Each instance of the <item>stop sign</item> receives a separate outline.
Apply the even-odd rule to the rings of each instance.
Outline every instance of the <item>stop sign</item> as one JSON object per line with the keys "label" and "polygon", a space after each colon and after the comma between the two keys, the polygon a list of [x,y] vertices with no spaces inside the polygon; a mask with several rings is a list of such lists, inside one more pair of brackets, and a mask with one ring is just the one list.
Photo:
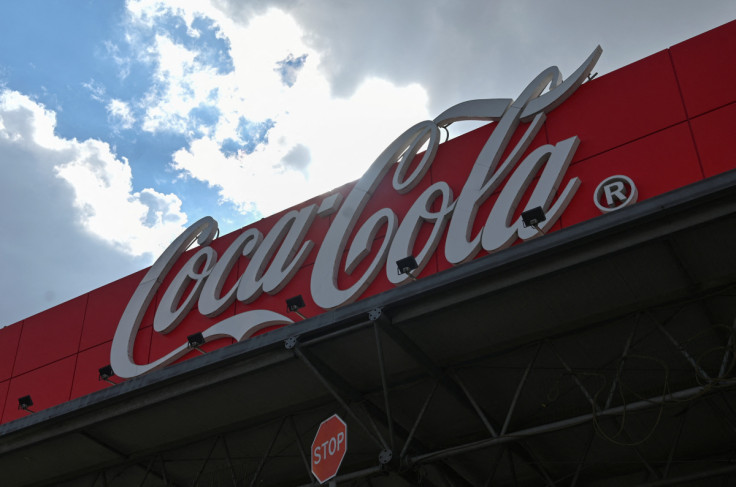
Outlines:
{"label": "stop sign", "polygon": [[347,427],[345,422],[336,414],[321,423],[311,446],[311,469],[313,474],[321,484],[335,476],[345,456],[347,449]]}

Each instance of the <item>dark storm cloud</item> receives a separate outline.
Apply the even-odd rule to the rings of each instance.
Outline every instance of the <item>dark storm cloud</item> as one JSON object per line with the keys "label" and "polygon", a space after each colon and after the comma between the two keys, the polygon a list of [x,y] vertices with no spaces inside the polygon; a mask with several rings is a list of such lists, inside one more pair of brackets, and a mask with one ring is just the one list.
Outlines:
{"label": "dark storm cloud", "polygon": [[5,326],[26,317],[144,267],[148,259],[128,257],[88,232],[78,222],[79,211],[74,204],[75,197],[73,188],[64,180],[55,175],[54,166],[68,161],[75,156],[72,148],[48,148],[34,140],[33,113],[23,107],[0,113],[0,169],[3,175],[0,185],[0,207],[5,209],[0,215],[0,227],[6,231],[0,242],[3,278],[0,282],[0,326]]}
{"label": "dark storm cloud", "polygon": [[246,23],[250,17],[274,6],[291,13],[305,30],[305,40],[322,54],[322,70],[329,76],[333,92],[339,96],[349,96],[367,76],[377,76],[401,85],[418,82],[428,90],[430,97],[430,112],[436,113],[457,102],[472,98],[515,97],[538,72],[551,65],[558,65],[567,76],[600,44],[605,50],[596,71],[605,73],[728,21],[736,17],[736,3],[729,1],[711,1],[706,6],[686,0],[620,1],[616,2],[567,0],[543,2],[529,0],[509,1],[444,0],[416,1],[375,0],[371,2],[314,0],[309,2],[221,0],[218,4],[233,17]]}

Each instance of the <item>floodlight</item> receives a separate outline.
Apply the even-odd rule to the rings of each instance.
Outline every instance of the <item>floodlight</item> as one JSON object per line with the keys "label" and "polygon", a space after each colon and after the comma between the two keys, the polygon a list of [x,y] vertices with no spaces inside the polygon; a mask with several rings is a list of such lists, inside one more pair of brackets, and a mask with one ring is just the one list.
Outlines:
{"label": "floodlight", "polygon": [[286,300],[287,311],[295,313],[303,319],[307,318],[300,312],[298,310],[305,307],[306,305],[302,295],[298,295]]}
{"label": "floodlight", "polygon": [[117,384],[110,378],[115,375],[115,374],[110,364],[108,364],[98,369],[99,374],[98,376],[98,380],[107,382],[113,385]]}
{"label": "floodlight", "polygon": [[200,348],[206,342],[201,332],[200,332],[187,336],[188,347],[195,349],[204,355],[206,352]]}
{"label": "floodlight", "polygon": [[99,375],[97,376],[97,380],[103,380],[109,384],[117,385],[117,382],[114,382],[109,378],[116,374],[112,369],[112,365],[108,364],[98,369]]}
{"label": "floodlight", "polygon": [[525,211],[521,213],[522,222],[524,227],[528,227],[530,226],[534,228],[539,232],[545,234],[538,225],[542,222],[546,220],[546,215],[544,211],[541,206],[539,206]]}
{"label": "floodlight", "polygon": [[30,395],[27,395],[22,397],[18,398],[18,409],[21,409],[28,412],[32,413],[35,412],[30,409],[31,408],[29,407],[33,405],[33,402]]}
{"label": "floodlight", "polygon": [[418,265],[414,256],[412,255],[407,256],[407,257],[400,259],[396,262],[398,274],[405,274],[412,279],[416,281],[416,277],[411,272],[418,268]]}

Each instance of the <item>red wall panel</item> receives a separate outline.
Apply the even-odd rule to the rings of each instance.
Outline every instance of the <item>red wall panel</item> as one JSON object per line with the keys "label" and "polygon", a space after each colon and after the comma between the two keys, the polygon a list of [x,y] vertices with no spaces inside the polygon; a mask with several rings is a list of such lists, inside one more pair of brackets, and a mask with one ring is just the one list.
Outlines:
{"label": "red wall panel", "polygon": [[608,177],[621,174],[631,177],[637,185],[641,201],[702,179],[697,157],[687,123],[683,123],[622,146],[571,166],[561,187],[571,178],[578,177],[583,181],[571,204],[561,217],[562,224],[566,227],[602,215],[601,211],[594,204],[594,191],[599,184]]}
{"label": "red wall panel", "polygon": [[22,322],[0,329],[0,381],[5,381],[11,377],[16,355],[22,329]]}
{"label": "red wall panel", "polygon": [[736,79],[736,63],[732,60],[736,59],[736,21],[734,21],[671,47],[670,51],[688,115],[693,117],[714,109],[736,100],[736,91],[733,84]]}
{"label": "red wall panel", "polygon": [[[0,382],[0,405],[5,406],[7,399],[7,395],[10,383],[10,380],[5,380],[7,381]],[[7,422],[2,417],[4,411],[0,411],[0,423]]]}
{"label": "red wall panel", "polygon": [[31,409],[36,412],[69,400],[77,356],[73,355],[64,359],[59,360],[21,375],[11,378],[3,415],[3,423],[25,416],[30,413],[18,409],[18,398],[28,395],[32,397],[34,404]]}
{"label": "red wall panel", "polygon": [[[113,335],[128,301],[148,270],[142,270],[119,280],[90,292],[86,310],[79,349],[84,350],[110,340]],[[151,325],[153,321],[153,313],[154,307],[150,307],[143,321],[142,326]]]}
{"label": "red wall panel", "polygon": [[732,104],[695,118],[691,122],[693,134],[705,176],[709,177],[733,169],[735,165],[734,160],[734,139],[736,135],[736,104]]}
{"label": "red wall panel", "polygon": [[[74,373],[70,399],[73,399],[113,385],[99,379],[99,368],[110,364],[111,341],[104,343],[79,352]],[[136,337],[134,349],[134,357],[137,363],[148,363],[152,331],[153,327],[149,326],[141,329]],[[120,382],[124,380],[116,376],[112,378],[113,382]]]}
{"label": "red wall panel", "polygon": [[70,400],[111,386],[111,384],[99,380],[99,369],[110,363],[110,344],[109,342],[81,351],[78,355],[71,391]]}
{"label": "red wall panel", "polygon": [[573,161],[579,161],[665,128],[685,120],[685,113],[672,65],[668,53],[662,51],[584,84],[564,103],[549,114],[546,124],[550,141],[560,141],[576,135],[582,140]]}
{"label": "red wall panel", "polygon": [[84,316],[88,295],[84,295],[45,311],[24,320],[18,351],[13,372],[15,376],[74,354],[78,351]]}

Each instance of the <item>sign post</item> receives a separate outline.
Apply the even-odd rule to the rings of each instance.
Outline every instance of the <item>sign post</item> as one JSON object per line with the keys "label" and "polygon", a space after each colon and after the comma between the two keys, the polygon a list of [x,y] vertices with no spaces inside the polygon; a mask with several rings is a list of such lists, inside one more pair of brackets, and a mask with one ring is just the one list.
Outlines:
{"label": "sign post", "polygon": [[347,450],[347,425],[336,413],[334,415],[322,422],[319,427],[312,444],[311,449],[311,470],[316,479],[322,484],[334,477],[335,477],[344,458]]}

